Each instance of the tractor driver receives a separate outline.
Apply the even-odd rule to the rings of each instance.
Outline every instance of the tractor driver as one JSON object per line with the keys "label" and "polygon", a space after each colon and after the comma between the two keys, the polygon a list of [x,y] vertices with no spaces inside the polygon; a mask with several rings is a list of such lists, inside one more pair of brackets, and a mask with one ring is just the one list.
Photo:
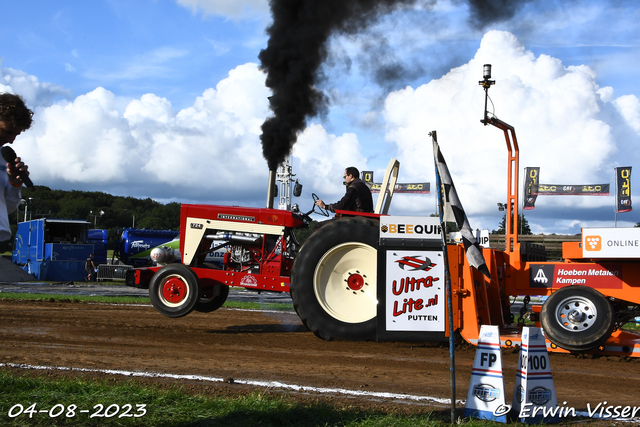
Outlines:
{"label": "tractor driver", "polygon": [[373,201],[371,191],[363,181],[358,178],[360,174],[357,168],[353,167],[347,167],[344,173],[344,182],[346,186],[346,192],[343,198],[338,202],[331,204],[325,204],[322,199],[318,199],[315,204],[319,207],[335,213],[335,210],[343,210],[373,213]]}
{"label": "tractor driver", "polygon": [[[21,200],[21,188],[23,183],[18,174],[20,170],[28,175],[27,167],[17,156],[13,165],[0,159],[0,241],[10,240],[11,232],[8,215],[16,210]],[[33,112],[28,109],[20,96],[8,93],[0,93],[0,146],[13,143],[17,135],[31,126]]]}

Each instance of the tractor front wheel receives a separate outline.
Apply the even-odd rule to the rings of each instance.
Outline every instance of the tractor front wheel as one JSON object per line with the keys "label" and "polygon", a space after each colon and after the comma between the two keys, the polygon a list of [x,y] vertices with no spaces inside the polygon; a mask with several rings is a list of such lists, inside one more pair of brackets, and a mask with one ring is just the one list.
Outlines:
{"label": "tractor front wheel", "polygon": [[190,268],[182,264],[170,264],[157,271],[151,280],[149,288],[149,294],[151,302],[155,309],[162,314],[167,317],[175,318],[184,316],[190,313],[194,308],[198,302],[199,298],[200,286],[198,277]]}
{"label": "tractor front wheel", "polygon": [[295,260],[291,276],[291,295],[295,308],[303,323],[317,336],[326,340],[372,340],[376,338],[378,221],[363,217],[347,217],[329,221],[307,239]]}

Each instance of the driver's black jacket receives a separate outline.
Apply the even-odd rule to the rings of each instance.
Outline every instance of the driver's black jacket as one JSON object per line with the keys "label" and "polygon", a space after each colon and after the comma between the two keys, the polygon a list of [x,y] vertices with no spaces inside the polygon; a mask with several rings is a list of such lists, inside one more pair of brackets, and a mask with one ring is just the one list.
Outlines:
{"label": "driver's black jacket", "polygon": [[373,213],[373,202],[371,192],[365,183],[358,178],[357,178],[347,185],[345,196],[338,202],[326,205],[326,210],[333,212],[336,210],[344,210]]}

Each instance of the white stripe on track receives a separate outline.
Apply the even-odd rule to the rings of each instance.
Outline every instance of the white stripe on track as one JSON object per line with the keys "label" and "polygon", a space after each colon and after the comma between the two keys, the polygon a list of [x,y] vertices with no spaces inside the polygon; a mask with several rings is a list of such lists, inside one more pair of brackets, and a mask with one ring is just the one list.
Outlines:
{"label": "white stripe on track", "polygon": [[[387,399],[404,400],[419,402],[430,402],[442,405],[449,405],[451,400],[427,396],[421,396],[383,392],[353,390],[338,388],[327,388],[306,386],[273,381],[246,380],[233,378],[233,383],[237,384],[268,388],[272,388],[302,392],[313,392],[323,394],[340,394],[349,396],[383,398]],[[66,371],[77,372],[100,373],[132,377],[165,378],[181,380],[191,380],[211,382],[225,382],[226,379],[206,376],[133,371],[90,369],[86,368],[58,367],[8,363],[0,363],[0,367],[6,367],[35,370]],[[461,400],[457,404],[465,404]]]}
{"label": "white stripe on track", "polygon": [[[340,394],[349,396],[393,399],[401,401],[428,402],[434,403],[440,405],[450,405],[450,399],[446,399],[427,396],[420,396],[405,394],[352,390],[337,388],[328,388],[314,387],[283,383],[276,381],[243,380],[233,378],[233,384],[237,384],[268,388],[274,388],[286,390],[291,390],[299,392],[314,392],[322,394]],[[210,382],[225,382],[225,379],[221,378],[205,376],[148,372],[129,371],[119,370],[106,370],[82,368],[64,367],[54,367],[23,364],[5,363],[0,363],[0,367],[7,367],[23,369],[40,370],[100,373],[133,377],[160,378],[165,378],[181,380],[192,380]],[[636,418],[632,419],[618,419],[602,418],[602,419],[637,423],[640,419]],[[581,411],[576,411],[577,415],[589,419],[589,413]],[[458,400],[456,405],[464,405],[466,402]],[[590,419],[599,420],[598,415]]]}

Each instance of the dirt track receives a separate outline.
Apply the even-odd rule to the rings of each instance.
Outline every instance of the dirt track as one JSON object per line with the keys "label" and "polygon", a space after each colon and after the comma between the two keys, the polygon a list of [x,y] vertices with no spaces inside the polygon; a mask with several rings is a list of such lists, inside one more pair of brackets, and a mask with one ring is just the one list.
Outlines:
{"label": "dirt track", "polygon": [[[181,319],[164,318],[150,306],[124,306],[53,302],[0,301],[0,362],[5,363],[202,375],[227,379],[276,380],[290,384],[430,396],[446,399],[450,397],[449,348],[439,343],[355,342],[328,342],[318,339],[303,326],[295,314],[242,311],[222,309],[210,314],[193,313]],[[550,354],[550,362],[559,403],[579,409],[606,401],[610,404],[640,406],[640,360],[615,357],[581,358],[569,355]],[[465,345],[456,350],[457,399],[465,400],[476,348]],[[518,353],[512,351],[502,351],[507,402],[511,402]],[[218,387],[230,387],[221,382]]]}

